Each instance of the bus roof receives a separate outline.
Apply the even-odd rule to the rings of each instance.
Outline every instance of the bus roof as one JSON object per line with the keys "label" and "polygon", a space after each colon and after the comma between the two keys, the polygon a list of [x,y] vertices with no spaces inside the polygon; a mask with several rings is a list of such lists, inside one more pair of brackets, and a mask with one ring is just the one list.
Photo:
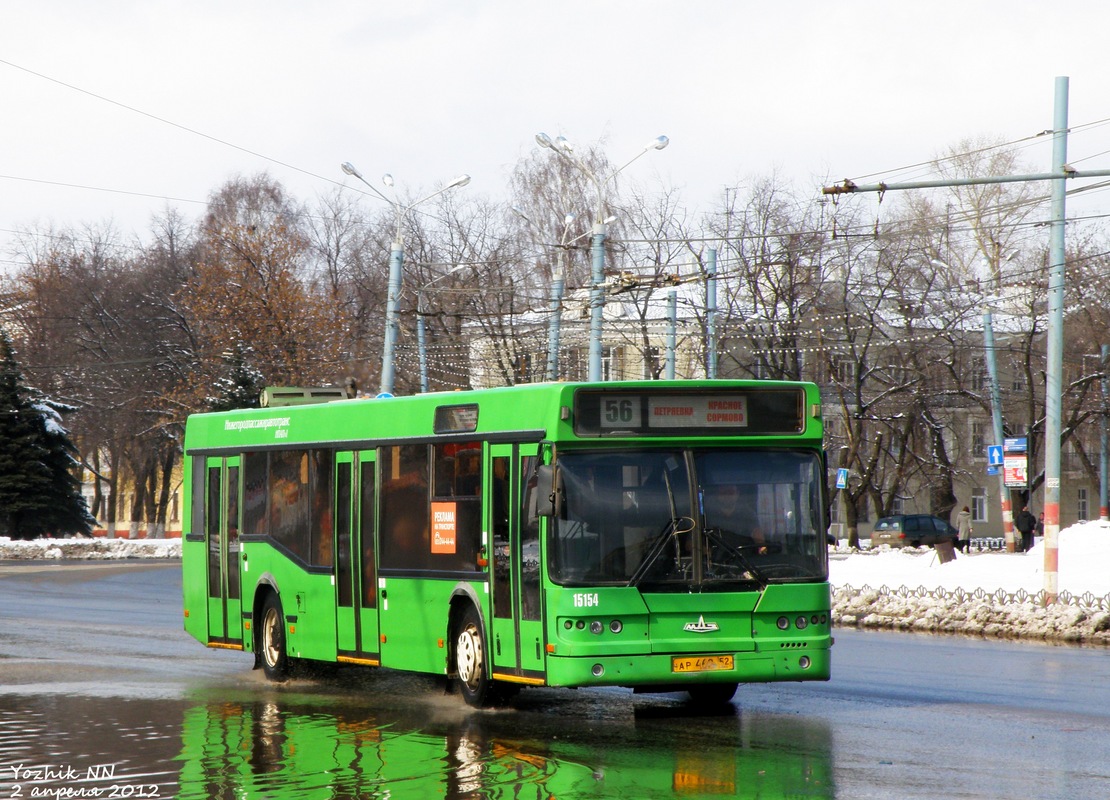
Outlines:
{"label": "bus roof", "polygon": [[[187,454],[228,453],[267,448],[317,445],[356,450],[368,444],[459,439],[519,441],[565,440],[579,437],[641,438],[646,436],[721,435],[723,431],[670,429],[658,432],[648,428],[586,433],[575,427],[576,396],[694,398],[756,395],[787,391],[797,393],[800,425],[796,431],[776,431],[780,434],[820,436],[820,397],[815,384],[771,381],[690,380],[686,381],[559,382],[542,383],[474,390],[429,393],[403,397],[347,399],[315,404],[194,414],[187,421],[185,447]],[[734,430],[732,435],[744,435],[748,431]]]}

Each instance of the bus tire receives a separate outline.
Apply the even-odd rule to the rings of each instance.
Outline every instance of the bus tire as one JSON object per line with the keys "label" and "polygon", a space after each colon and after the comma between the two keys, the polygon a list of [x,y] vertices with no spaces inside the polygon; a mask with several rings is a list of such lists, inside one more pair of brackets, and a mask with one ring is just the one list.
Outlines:
{"label": "bus tire", "polygon": [[694,705],[706,708],[712,708],[729,704],[738,689],[738,683],[714,683],[712,684],[703,684],[692,686],[687,689],[690,699]]}
{"label": "bus tire", "polygon": [[492,694],[492,681],[488,674],[486,659],[487,652],[484,633],[478,611],[469,604],[456,623],[454,633],[454,669],[458,686],[467,704],[476,707],[483,707]]}
{"label": "bus tire", "polygon": [[286,651],[285,619],[280,598],[274,593],[269,593],[263,603],[261,617],[261,627],[259,633],[259,648],[263,671],[269,680],[279,682],[286,680],[290,673],[290,661]]}

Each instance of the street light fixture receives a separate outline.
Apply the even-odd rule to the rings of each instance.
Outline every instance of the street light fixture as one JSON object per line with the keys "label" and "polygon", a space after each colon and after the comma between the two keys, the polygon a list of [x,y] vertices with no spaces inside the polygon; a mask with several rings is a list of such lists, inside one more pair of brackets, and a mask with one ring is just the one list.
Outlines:
{"label": "street light fixture", "polygon": [[[464,186],[470,182],[470,176],[465,174],[458,176],[448,184],[406,206],[395,198],[391,199],[367,181],[350,161],[340,165],[343,172],[359,180],[380,198],[391,206],[395,217],[395,232],[390,255],[387,291],[387,302],[381,374],[380,395],[391,396],[394,388],[394,355],[398,333],[398,316],[402,279],[403,251],[402,229],[405,216],[417,206],[453,188]],[[383,178],[383,183],[391,189],[394,184],[392,176],[387,173]]]}
{"label": "street light fixture", "polygon": [[570,163],[592,182],[597,193],[591,247],[590,331],[589,346],[588,380],[601,381],[602,344],[601,340],[604,302],[604,245],[607,223],[612,220],[605,218],[606,192],[610,184],[618,174],[650,150],[662,150],[670,143],[667,136],[659,136],[647,143],[639,152],[623,165],[604,177],[599,176],[580,158],[575,154],[573,144],[562,135],[552,139],[547,133],[541,132],[534,137],[537,144],[546,149],[550,149]]}

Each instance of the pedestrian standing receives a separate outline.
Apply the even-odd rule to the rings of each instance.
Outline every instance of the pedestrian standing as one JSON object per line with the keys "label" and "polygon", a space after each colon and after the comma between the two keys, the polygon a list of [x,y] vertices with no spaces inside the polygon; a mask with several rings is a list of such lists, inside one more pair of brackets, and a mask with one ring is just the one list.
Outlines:
{"label": "pedestrian standing", "polygon": [[1014,521],[1015,529],[1021,533],[1021,543],[1020,547],[1021,551],[1026,552],[1032,548],[1033,533],[1037,523],[1036,519],[1029,510],[1027,506],[1023,506],[1022,510],[1016,517]]}
{"label": "pedestrian standing", "polygon": [[1038,515],[1038,519],[1036,524],[1034,533],[1036,537],[1040,537],[1043,538],[1044,534],[1044,512],[1042,512]]}
{"label": "pedestrian standing", "polygon": [[957,514],[958,548],[964,552],[970,552],[970,540],[973,530],[971,523],[971,514],[968,506],[965,505],[961,511]]}

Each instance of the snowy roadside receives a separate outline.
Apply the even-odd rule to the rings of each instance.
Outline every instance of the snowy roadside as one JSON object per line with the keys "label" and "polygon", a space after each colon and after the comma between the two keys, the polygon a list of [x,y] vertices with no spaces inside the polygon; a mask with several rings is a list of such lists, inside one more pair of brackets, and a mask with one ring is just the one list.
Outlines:
{"label": "snowy roadside", "polygon": [[833,589],[833,618],[836,625],[904,631],[955,633],[993,638],[1012,638],[1075,643],[1110,644],[1110,528],[1106,522],[1079,523],[1060,532],[1058,556],[1058,602],[1046,608],[1040,596],[1044,586],[1044,543],[1038,543],[1027,553],[988,552],[957,555],[956,560],[943,565],[930,548],[898,550],[885,547],[866,551],[839,549],[830,553],[830,579]]}
{"label": "snowy roadside", "polygon": [[0,560],[57,560],[62,559],[85,560],[117,560],[139,558],[181,558],[181,539],[122,539],[90,538],[15,540],[0,536]]}

